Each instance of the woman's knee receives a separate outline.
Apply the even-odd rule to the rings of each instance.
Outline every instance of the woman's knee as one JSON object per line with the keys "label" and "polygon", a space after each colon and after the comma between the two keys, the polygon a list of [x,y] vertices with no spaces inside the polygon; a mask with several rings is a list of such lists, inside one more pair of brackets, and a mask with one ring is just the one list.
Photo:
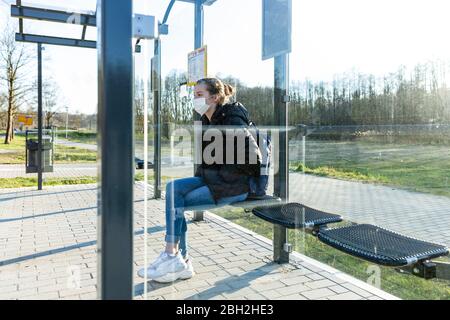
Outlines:
{"label": "woman's knee", "polygon": [[198,206],[207,206],[212,205],[214,204],[214,200],[212,195],[208,187],[207,186],[203,186],[201,187],[196,189],[192,191],[185,195],[184,200],[185,198],[185,206],[188,208],[192,209]]}
{"label": "woman's knee", "polygon": [[166,185],[166,194],[170,192],[174,192],[175,186],[175,181],[177,180],[173,180],[169,181]]}
{"label": "woman's knee", "polygon": [[185,178],[181,178],[177,179],[173,179],[168,182],[166,186],[166,191],[169,190],[175,189],[179,188],[180,183],[182,183],[182,180]]}
{"label": "woman's knee", "polygon": [[166,192],[170,192],[174,193],[180,191],[184,191],[182,190],[188,191],[193,188],[197,188],[202,185],[202,181],[201,178],[195,177],[186,177],[188,178],[184,178],[174,179],[168,182],[166,186]]}

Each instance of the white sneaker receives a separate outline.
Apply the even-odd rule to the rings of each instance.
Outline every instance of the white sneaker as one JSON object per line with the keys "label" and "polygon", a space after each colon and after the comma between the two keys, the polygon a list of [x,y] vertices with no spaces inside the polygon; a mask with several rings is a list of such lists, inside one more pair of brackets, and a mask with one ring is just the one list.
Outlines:
{"label": "white sneaker", "polygon": [[185,273],[180,278],[184,280],[184,279],[188,279],[195,275],[194,269],[192,263],[191,258],[188,258],[187,262],[185,259],[187,265],[187,269]]}
{"label": "white sneaker", "polygon": [[150,264],[147,268],[143,268],[138,271],[138,275],[142,278],[146,277],[145,276],[145,272],[147,272],[147,276],[149,279],[149,274],[150,270],[155,270],[158,266],[160,264],[168,260],[170,257],[168,253],[164,251],[159,255],[155,261]]}
{"label": "white sneaker", "polygon": [[148,272],[149,278],[150,278],[157,282],[165,283],[169,282],[173,282],[179,279],[188,279],[192,277],[194,273],[192,265],[189,261],[186,263],[181,254],[177,253],[174,257],[169,257],[169,259],[158,265],[156,269],[152,269]]}

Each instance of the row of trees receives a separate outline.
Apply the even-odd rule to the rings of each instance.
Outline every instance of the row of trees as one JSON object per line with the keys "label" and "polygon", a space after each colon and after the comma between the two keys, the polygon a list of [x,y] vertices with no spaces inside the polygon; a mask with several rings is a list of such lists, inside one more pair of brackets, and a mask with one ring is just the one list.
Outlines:
{"label": "row of trees", "polygon": [[385,76],[377,78],[373,75],[353,72],[337,76],[331,83],[320,82],[316,83],[309,81],[294,83],[292,87],[293,102],[290,109],[291,119],[296,123],[323,125],[359,125],[408,124],[450,123],[450,89],[447,85],[446,76],[450,68],[448,63],[438,61],[416,65],[411,71],[402,66],[396,71]]}
{"label": "row of trees", "polygon": [[[450,72],[449,64],[441,61],[435,61],[417,65],[411,71],[402,66],[396,71],[382,77],[352,71],[341,75],[336,75],[332,82],[295,81],[291,83],[290,92],[292,98],[289,111],[290,125],[302,123],[310,125],[366,125],[450,123],[450,89],[447,85],[447,76]],[[192,119],[192,103],[190,98],[180,96],[181,89],[180,84],[186,81],[186,74],[181,72],[173,71],[164,80],[165,86],[162,97],[162,122],[190,123]],[[256,123],[267,125],[273,124],[273,87],[248,87],[238,79],[230,77],[221,80],[237,87],[237,100],[243,103],[249,111]],[[140,84],[136,90],[138,99],[144,99]],[[137,103],[137,114],[142,115],[142,104]],[[188,88],[188,93],[192,98],[192,88]],[[142,123],[142,119],[138,119],[136,124]],[[150,102],[149,107],[151,112],[152,105]],[[150,116],[149,120],[154,121]]]}
{"label": "row of trees", "polygon": [[[291,101],[289,115],[291,125],[302,123],[310,125],[365,125],[450,123],[450,90],[447,84],[450,67],[448,62],[432,61],[415,66],[409,70],[403,67],[382,77],[378,77],[353,71],[335,76],[331,82],[305,80],[292,82],[290,86]],[[23,44],[16,42],[12,28],[7,28],[0,38],[0,124],[6,131],[4,143],[9,143],[14,136],[14,122],[19,111],[30,113],[36,110],[36,81],[30,81],[27,71],[33,55],[28,52]],[[192,88],[186,88],[184,96],[180,93],[184,88],[180,85],[186,82],[187,76],[185,72],[173,71],[163,80],[162,103],[162,122],[186,124],[192,123],[193,114],[192,101]],[[273,125],[273,88],[260,86],[252,87],[246,85],[238,79],[231,77],[221,79],[237,88],[237,96],[232,98],[241,102],[246,106],[255,122],[262,125]],[[59,90],[57,84],[50,79],[45,79],[43,89],[43,100],[45,116],[44,126],[54,125],[54,119],[63,117],[65,109],[57,103]],[[135,88],[136,126],[138,131],[143,131],[143,110],[144,104],[143,83],[138,81]],[[92,119],[88,119],[88,127],[93,127]],[[149,106],[152,115],[152,103],[150,99]],[[148,119],[153,123],[153,116]]]}
{"label": "row of trees", "polygon": [[[96,114],[85,114],[78,112],[72,113],[68,113],[58,108],[58,111],[52,111],[44,112],[43,116],[43,126],[47,128],[54,126],[61,128],[65,128],[67,123],[68,129],[73,130],[80,129],[80,128],[92,131],[95,131],[97,128],[97,118]],[[33,119],[33,125],[30,127],[21,124],[16,121],[14,123],[14,129],[18,129],[23,130],[37,127],[37,113],[36,108],[30,107],[26,109],[21,109],[20,114],[25,114]],[[6,128],[7,122],[7,116],[5,110],[0,113],[0,128]]]}

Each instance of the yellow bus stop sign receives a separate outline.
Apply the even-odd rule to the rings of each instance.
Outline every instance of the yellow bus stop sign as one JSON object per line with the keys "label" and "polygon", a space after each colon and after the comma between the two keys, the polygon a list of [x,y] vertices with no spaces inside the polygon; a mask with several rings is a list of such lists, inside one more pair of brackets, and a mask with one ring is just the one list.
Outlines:
{"label": "yellow bus stop sign", "polygon": [[18,122],[23,124],[24,125],[29,126],[33,125],[33,120],[32,116],[22,115],[18,115]]}

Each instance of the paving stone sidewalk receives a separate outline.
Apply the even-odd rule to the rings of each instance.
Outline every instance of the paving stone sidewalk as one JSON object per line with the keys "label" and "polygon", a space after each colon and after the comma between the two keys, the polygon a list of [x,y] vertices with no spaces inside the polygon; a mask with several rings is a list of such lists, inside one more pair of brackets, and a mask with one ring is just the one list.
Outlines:
{"label": "paving stone sidewalk", "polygon": [[[97,185],[77,185],[75,186],[47,187],[41,192],[28,188],[0,190],[0,299],[97,299],[96,278],[97,273],[96,254],[97,220],[96,213]],[[272,245],[270,241],[211,213],[207,213],[205,222],[189,223],[189,245],[197,275],[192,279],[164,285],[148,281],[147,299],[363,299],[394,299],[396,298],[378,289],[300,254],[292,254],[290,264],[279,265],[272,262]],[[148,200],[148,240],[147,253],[148,261],[155,259],[163,247],[164,230],[164,200]],[[140,268],[144,262],[144,252],[143,183],[137,183],[135,190],[135,246],[134,269]],[[135,299],[144,299],[144,281],[135,275]]]}

